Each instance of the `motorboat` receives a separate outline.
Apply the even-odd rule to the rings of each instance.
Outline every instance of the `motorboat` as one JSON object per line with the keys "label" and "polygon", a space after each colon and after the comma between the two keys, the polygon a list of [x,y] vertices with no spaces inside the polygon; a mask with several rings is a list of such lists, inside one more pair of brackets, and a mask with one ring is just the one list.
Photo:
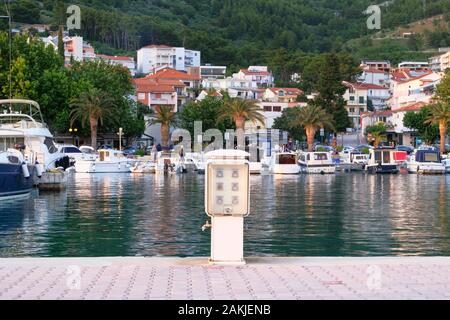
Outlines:
{"label": "motorboat", "polygon": [[445,171],[448,175],[450,172],[450,158],[447,158],[443,160],[443,163],[445,167]]}
{"label": "motorboat", "polygon": [[396,174],[400,172],[400,167],[405,161],[407,157],[407,153],[403,151],[399,151],[392,148],[378,148],[370,150],[369,161],[366,166],[366,171],[373,174]]}
{"label": "motorboat", "polygon": [[293,174],[300,174],[300,167],[298,163],[298,156],[296,153],[288,152],[274,152],[272,155],[270,165],[270,172],[274,174],[284,174],[288,175]]}
{"label": "motorboat", "polygon": [[336,171],[336,166],[333,161],[331,153],[325,152],[301,152],[299,156],[298,162],[302,173],[313,174],[334,174]]}
{"label": "motorboat", "polygon": [[431,149],[424,149],[415,151],[410,157],[407,163],[407,169],[409,173],[426,174],[445,174],[446,170],[446,164],[441,161],[441,156],[439,151],[429,148]]}
{"label": "motorboat", "polygon": [[0,151],[6,151],[13,148],[17,145],[24,145],[23,151],[24,160],[29,164],[39,167],[39,171],[46,172],[59,168],[66,169],[70,166],[70,159],[58,150],[54,142],[54,139],[43,119],[39,104],[33,100],[12,99],[7,100],[0,100]]}
{"label": "motorboat", "polygon": [[77,173],[127,173],[131,172],[131,167],[133,162],[124,155],[122,151],[110,149],[100,149],[98,152],[98,157],[93,160],[82,160],[76,161],[75,165],[75,169]]}
{"label": "motorboat", "polygon": [[163,174],[170,174],[179,173],[177,174],[186,173],[187,171],[187,167],[185,162],[177,156],[173,156],[171,152],[160,152],[158,156],[157,162],[156,165],[156,173]]}
{"label": "motorboat", "polygon": [[156,173],[156,168],[157,164],[154,162],[150,160],[140,159],[133,165],[132,165],[130,169],[132,173],[138,174],[151,173]]}
{"label": "motorboat", "polygon": [[32,190],[33,186],[33,175],[36,167],[27,163],[22,152],[14,149],[9,149],[6,151],[0,151],[0,200],[8,199],[17,197],[28,196]]}

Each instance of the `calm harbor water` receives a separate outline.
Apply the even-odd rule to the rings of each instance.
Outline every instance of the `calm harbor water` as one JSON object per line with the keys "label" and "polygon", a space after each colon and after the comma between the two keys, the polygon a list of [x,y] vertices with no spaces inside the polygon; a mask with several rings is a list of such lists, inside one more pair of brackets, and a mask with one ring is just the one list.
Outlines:
{"label": "calm harbor water", "polygon": [[[442,255],[450,256],[450,176],[418,176],[414,175],[380,176],[341,173],[334,176],[252,176],[252,214],[246,221],[246,256],[319,256]],[[34,193],[28,200],[0,202],[0,257],[19,257],[28,256],[51,257],[110,256],[209,256],[210,231],[202,232],[201,228],[207,218],[203,211],[204,177],[192,174],[166,177],[152,175],[104,174],[90,175],[76,174],[71,181],[68,190],[63,193]]]}

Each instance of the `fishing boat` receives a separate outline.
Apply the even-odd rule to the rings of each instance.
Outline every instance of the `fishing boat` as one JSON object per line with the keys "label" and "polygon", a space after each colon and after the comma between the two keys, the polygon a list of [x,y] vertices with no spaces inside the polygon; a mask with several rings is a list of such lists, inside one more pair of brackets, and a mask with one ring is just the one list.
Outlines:
{"label": "fishing boat", "polygon": [[93,160],[82,160],[76,161],[75,165],[75,169],[77,173],[127,173],[131,172],[132,161],[125,156],[122,151],[110,149],[100,149],[98,152],[98,157]]}
{"label": "fishing boat", "polygon": [[298,163],[298,156],[296,153],[286,152],[273,152],[270,163],[270,172],[274,174],[281,174],[292,175],[300,173],[300,167]]}
{"label": "fishing boat", "polygon": [[32,177],[36,168],[35,166],[27,163],[21,151],[13,149],[9,149],[6,151],[0,151],[0,200],[2,200],[24,196],[28,196],[32,190],[33,186],[33,181]]}
{"label": "fishing boat", "polygon": [[410,157],[407,163],[407,169],[409,173],[426,174],[445,174],[446,170],[446,164],[441,161],[441,156],[439,151],[429,148],[431,149],[418,150],[413,153]]}
{"label": "fishing boat", "polygon": [[406,160],[407,156],[407,153],[403,151],[398,151],[393,148],[375,148],[377,149],[370,150],[370,154],[368,162],[366,166],[366,171],[373,174],[395,174],[399,173],[400,167]]}
{"label": "fishing boat", "polygon": [[327,152],[301,152],[299,156],[299,160],[298,162],[302,173],[313,174],[334,174],[336,171],[336,166],[333,161],[331,154]]}
{"label": "fishing boat", "polygon": [[[6,100],[0,100],[0,151],[5,151],[13,149],[17,146],[23,146],[20,148],[23,155],[24,160],[27,164],[37,167],[33,172],[32,180],[34,184],[45,183],[47,176],[56,170],[63,171],[70,167],[70,159],[58,150],[54,142],[54,139],[43,119],[39,104],[35,101],[18,99],[10,99]],[[43,179],[38,178],[42,175]]]}

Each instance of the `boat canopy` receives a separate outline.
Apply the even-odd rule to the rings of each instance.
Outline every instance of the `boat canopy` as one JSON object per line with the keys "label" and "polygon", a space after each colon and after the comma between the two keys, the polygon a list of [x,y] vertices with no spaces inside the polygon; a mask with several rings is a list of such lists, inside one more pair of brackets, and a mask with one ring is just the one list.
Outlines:
{"label": "boat canopy", "polygon": [[438,151],[426,150],[418,150],[415,156],[416,162],[440,162],[440,154]]}
{"label": "boat canopy", "polygon": [[17,99],[6,99],[4,100],[0,100],[0,114],[7,115],[26,115],[30,117],[36,121],[44,124],[43,118],[39,104],[35,101],[31,100]]}

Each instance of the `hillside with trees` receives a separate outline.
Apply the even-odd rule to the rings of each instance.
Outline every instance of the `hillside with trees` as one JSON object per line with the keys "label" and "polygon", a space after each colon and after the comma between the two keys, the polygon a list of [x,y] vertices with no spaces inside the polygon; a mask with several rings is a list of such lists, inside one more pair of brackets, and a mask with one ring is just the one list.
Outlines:
{"label": "hillside with trees", "polygon": [[[362,12],[374,2],[367,0],[165,0],[116,0],[112,1],[90,0],[75,0],[70,3],[82,5],[82,27],[81,34],[99,48],[102,53],[131,52],[144,45],[158,43],[194,48],[202,51],[203,62],[240,66],[265,62],[267,56],[271,56],[271,50],[283,48],[291,52],[299,51],[313,53],[346,51],[351,53],[356,57],[367,56],[382,57],[384,52],[392,52],[394,62],[423,49],[411,45],[389,41],[373,44],[371,39],[376,36],[378,30],[368,30],[366,24],[367,16]],[[382,7],[382,33],[424,18],[442,14],[445,20],[449,21],[450,0],[428,0],[424,8],[422,0],[395,0]],[[13,17],[15,22],[28,23],[50,23],[56,28],[65,18],[65,7],[69,4],[59,0],[18,0],[12,2]],[[450,46],[449,28],[446,28],[423,39],[431,45]],[[370,51],[370,43],[375,48]],[[354,38],[360,40],[351,42]]]}

